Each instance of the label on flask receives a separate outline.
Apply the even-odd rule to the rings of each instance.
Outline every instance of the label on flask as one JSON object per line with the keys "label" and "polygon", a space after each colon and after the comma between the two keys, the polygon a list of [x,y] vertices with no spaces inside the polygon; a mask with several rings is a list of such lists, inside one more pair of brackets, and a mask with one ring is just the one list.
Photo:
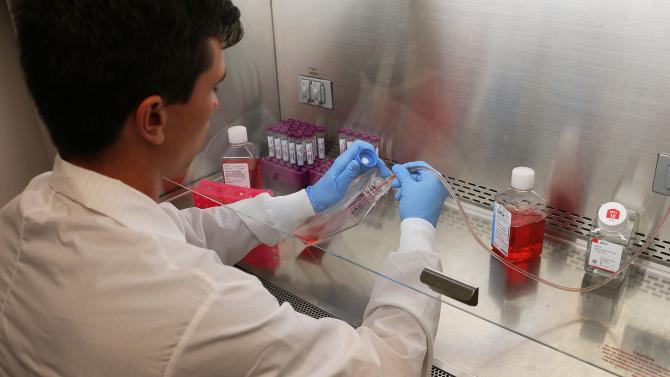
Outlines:
{"label": "label on flask", "polygon": [[323,138],[319,138],[317,139],[318,149],[318,158],[323,160],[324,158],[325,160],[325,139]]}
{"label": "label on flask", "polygon": [[248,165],[244,163],[223,163],[222,169],[223,173],[224,183],[237,186],[243,187],[250,188],[250,178]]}
{"label": "label on flask", "polygon": [[267,136],[268,146],[268,151],[269,157],[274,157],[274,150],[275,152],[274,145],[274,137],[272,136]]}
{"label": "label on flask", "polygon": [[493,214],[492,239],[492,245],[506,256],[508,256],[509,251],[510,229],[511,229],[512,215],[504,206],[496,202],[494,203]]}
{"label": "label on flask", "polygon": [[619,269],[624,248],[623,245],[605,241],[597,238],[593,238],[590,245],[590,251],[588,257],[588,263],[590,267],[599,269],[611,272],[615,272]]}

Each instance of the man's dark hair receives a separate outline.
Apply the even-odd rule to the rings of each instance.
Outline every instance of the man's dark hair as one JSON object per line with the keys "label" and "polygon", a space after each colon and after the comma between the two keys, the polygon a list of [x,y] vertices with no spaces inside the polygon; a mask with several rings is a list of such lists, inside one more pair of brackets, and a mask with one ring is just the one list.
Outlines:
{"label": "man's dark hair", "polygon": [[228,0],[16,0],[12,8],[21,55],[21,62],[30,92],[60,154],[66,159],[92,156],[116,142],[124,121],[142,100],[151,95],[160,95],[169,103],[187,103],[197,78],[211,67],[213,59],[209,49],[209,38],[217,38],[224,48],[235,45],[243,36],[239,9]]}

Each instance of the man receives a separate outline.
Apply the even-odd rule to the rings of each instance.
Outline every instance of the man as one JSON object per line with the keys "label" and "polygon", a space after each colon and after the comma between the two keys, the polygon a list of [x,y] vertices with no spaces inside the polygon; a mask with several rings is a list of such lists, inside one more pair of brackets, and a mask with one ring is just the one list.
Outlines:
{"label": "man", "polygon": [[[28,86],[59,153],[52,171],[34,178],[23,192],[0,211],[0,375],[14,376],[393,376],[428,375],[439,312],[439,302],[381,280],[375,287],[361,328],[355,329],[335,319],[311,319],[276,301],[255,278],[233,267],[255,244],[278,242],[277,233],[234,214],[228,207],[180,210],[169,204],[157,204],[162,176],[172,176],[186,169],[201,147],[211,114],[219,104],[214,90],[226,75],[223,49],[236,43],[243,37],[237,8],[228,0],[17,0],[13,7],[23,67]],[[431,251],[435,227],[446,192],[431,175],[409,173],[405,166],[395,166],[402,222],[400,248],[386,258],[385,272],[399,281],[416,280],[423,266],[439,269],[439,258]],[[262,196],[230,206],[287,232],[303,219],[336,203],[360,169],[354,158],[356,151],[370,146],[358,141],[350,151],[340,157],[321,181],[306,190],[283,197]],[[382,162],[378,167],[381,174],[390,174]]]}

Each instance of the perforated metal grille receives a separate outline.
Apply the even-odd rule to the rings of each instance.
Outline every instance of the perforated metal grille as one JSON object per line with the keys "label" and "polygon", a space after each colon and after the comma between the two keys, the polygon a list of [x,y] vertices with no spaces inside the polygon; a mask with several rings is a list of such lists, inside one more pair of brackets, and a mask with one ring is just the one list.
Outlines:
{"label": "perforated metal grille", "polygon": [[[582,237],[588,237],[589,232],[593,224],[593,218],[582,216],[548,205],[547,225],[551,228]],[[497,191],[487,187],[452,177],[447,177],[447,179],[457,192],[459,199],[485,207],[491,207]],[[670,266],[670,241],[655,238],[653,244],[641,254],[641,257],[652,261],[658,263]],[[647,235],[642,233],[637,233],[638,241],[636,244],[639,248],[646,240]]]}
{"label": "perforated metal grille", "polygon": [[[279,303],[289,302],[296,311],[314,318],[336,318],[336,317],[327,312],[304,300],[269,282],[261,278],[259,279],[267,290],[276,297]],[[454,376],[434,366],[433,365],[431,372],[431,377],[454,377]]]}
{"label": "perforated metal grille", "polygon": [[263,279],[259,279],[267,290],[276,297],[280,304],[287,302],[298,312],[317,319],[322,318],[338,318],[306,301],[269,282]]}
{"label": "perforated metal grille", "polygon": [[434,366],[433,365],[431,373],[431,377],[454,377],[454,376]]}

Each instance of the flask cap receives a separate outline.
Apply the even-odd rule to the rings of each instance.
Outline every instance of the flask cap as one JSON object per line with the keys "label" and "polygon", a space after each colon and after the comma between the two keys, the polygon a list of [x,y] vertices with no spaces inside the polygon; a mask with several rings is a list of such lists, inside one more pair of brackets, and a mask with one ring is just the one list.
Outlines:
{"label": "flask cap", "polygon": [[230,144],[238,144],[247,143],[248,139],[246,127],[239,125],[233,126],[228,129],[228,136]]}
{"label": "flask cap", "polygon": [[534,170],[528,167],[517,167],[512,170],[511,185],[512,188],[525,191],[528,190],[532,190],[534,187],[534,182],[535,174]]}
{"label": "flask cap", "polygon": [[378,162],[378,158],[374,150],[367,148],[362,148],[358,153],[356,157],[356,161],[360,164],[362,171],[366,171],[376,166]]}
{"label": "flask cap", "polygon": [[600,227],[609,232],[618,232],[625,229],[628,216],[626,208],[621,204],[617,202],[609,202],[600,206],[598,213],[598,218],[597,222]]}

